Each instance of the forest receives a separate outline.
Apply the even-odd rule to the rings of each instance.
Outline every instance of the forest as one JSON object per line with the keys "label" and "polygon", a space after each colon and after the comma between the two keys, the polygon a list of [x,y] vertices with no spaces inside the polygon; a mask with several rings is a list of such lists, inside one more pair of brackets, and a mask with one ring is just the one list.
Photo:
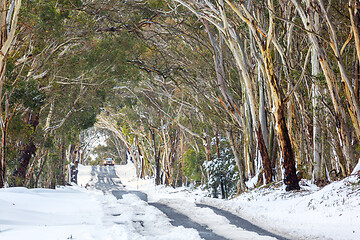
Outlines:
{"label": "forest", "polygon": [[360,141],[360,0],[354,0],[132,0],[0,0],[0,110],[1,144],[0,187],[17,186],[49,188],[66,184],[69,178],[69,169],[72,164],[97,164],[89,157],[92,138],[99,133],[107,136],[107,146],[94,149],[100,155],[108,150],[119,163],[129,159],[136,165],[138,178],[153,178],[155,183],[175,187],[192,184],[208,188],[213,197],[230,198],[251,188],[283,183],[287,191],[298,190],[301,179],[307,179],[320,186],[349,176],[359,161]]}

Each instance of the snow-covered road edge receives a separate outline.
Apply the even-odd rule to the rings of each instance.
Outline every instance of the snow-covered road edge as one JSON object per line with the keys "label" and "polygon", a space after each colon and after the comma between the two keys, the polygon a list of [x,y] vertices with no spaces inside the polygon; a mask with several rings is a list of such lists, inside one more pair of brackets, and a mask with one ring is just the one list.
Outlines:
{"label": "snow-covered road edge", "polygon": [[320,189],[306,181],[301,181],[302,190],[298,192],[292,192],[288,193],[284,191],[283,187],[275,187],[258,189],[247,192],[231,200],[225,200],[206,197],[206,192],[203,192],[198,189],[180,188],[173,189],[173,188],[161,186],[154,186],[152,179],[148,180],[138,180],[134,175],[130,177],[133,165],[129,164],[124,166],[117,166],[117,171],[120,176],[125,171],[128,176],[123,181],[127,187],[146,192],[149,196],[149,201],[167,201],[163,199],[179,199],[179,201],[186,201],[190,204],[199,203],[205,203],[233,213],[244,218],[253,223],[267,230],[286,237],[290,239],[297,239],[301,240],[306,239],[360,239],[360,181],[358,175],[354,175],[343,180],[332,183],[321,189]]}

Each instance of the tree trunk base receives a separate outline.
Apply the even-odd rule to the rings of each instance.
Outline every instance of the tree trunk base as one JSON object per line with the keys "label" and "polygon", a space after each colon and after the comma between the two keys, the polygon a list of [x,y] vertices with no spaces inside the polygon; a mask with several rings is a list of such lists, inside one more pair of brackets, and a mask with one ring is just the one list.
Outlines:
{"label": "tree trunk base", "polygon": [[286,186],[285,190],[287,191],[291,191],[300,190],[300,187],[298,183],[292,183],[294,184],[290,184]]}

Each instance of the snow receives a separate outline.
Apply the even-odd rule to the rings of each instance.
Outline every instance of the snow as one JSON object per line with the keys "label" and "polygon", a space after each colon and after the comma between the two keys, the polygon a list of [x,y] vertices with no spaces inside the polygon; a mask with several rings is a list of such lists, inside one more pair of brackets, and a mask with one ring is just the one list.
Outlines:
{"label": "snow", "polygon": [[355,174],[358,172],[360,172],[360,159],[359,159],[357,164],[353,170],[352,174],[354,175]]}
{"label": "snow", "polygon": [[165,240],[169,239],[188,240],[196,240],[200,239],[198,233],[192,229],[186,229],[182,227],[173,227],[163,213],[141,200],[135,194],[123,194],[123,199],[117,200],[111,195],[105,195],[102,202],[105,207],[104,212],[107,217],[104,220],[104,225],[110,227],[112,232],[112,239],[134,239]]}
{"label": "snow", "polygon": [[251,178],[247,181],[245,183],[248,188],[254,188],[258,182],[258,180],[260,172],[258,172],[255,176]]}
{"label": "snow", "polygon": [[81,164],[79,164],[78,167],[79,172],[78,177],[78,185],[82,187],[86,187],[90,185],[94,185],[95,182],[97,182],[97,176],[91,174],[92,168],[91,166],[85,166]]}
{"label": "snow", "polygon": [[202,225],[205,225],[215,233],[228,239],[240,239],[244,240],[249,239],[249,240],[256,239],[273,239],[275,238],[264,236],[259,236],[257,233],[246,231],[231,224],[225,217],[215,214],[214,211],[208,208],[204,208],[196,207],[195,203],[184,203],[184,199],[179,200],[160,200],[161,203],[166,204],[184,214],[188,216],[192,220]]}
{"label": "snow", "polygon": [[250,191],[230,200],[216,199],[205,196],[209,194],[198,189],[183,188],[175,188],[160,186],[155,187],[152,180],[140,180],[131,174],[132,165],[116,167],[118,177],[127,174],[127,178],[122,178],[123,183],[130,189],[137,189],[147,193],[150,201],[158,201],[176,209],[198,223],[204,224],[218,234],[224,236],[228,239],[262,239],[261,236],[247,235],[227,222],[227,220],[215,214],[212,210],[196,207],[195,203],[202,203],[214,206],[239,216],[269,231],[291,239],[348,239],[360,239],[360,180],[359,175],[353,175],[343,180],[328,185],[321,189],[307,181],[300,181],[301,191],[293,192],[286,192],[282,183],[269,188],[261,188]]}
{"label": "snow", "polygon": [[319,190],[308,182],[302,181],[302,191],[292,193],[288,193],[283,190],[283,187],[258,189],[241,195],[233,200],[226,201],[204,198],[202,202],[236,212],[240,215],[257,224],[265,229],[282,234],[292,239],[360,239],[360,197],[359,178],[355,176],[351,176],[345,180],[331,184]]}
{"label": "snow", "polygon": [[[201,240],[196,230],[172,226],[169,220],[161,211],[141,200],[133,194],[125,194],[122,199],[118,200],[110,194],[106,194],[93,188],[97,179],[95,175],[91,175],[92,167],[79,165],[79,175],[78,180],[79,186],[59,187],[55,190],[49,189],[5,188],[0,190],[0,240],[14,240],[18,239],[37,240],[75,239],[88,240],[162,240],[172,239],[177,240]],[[125,179],[128,174],[124,173]]]}
{"label": "snow", "polygon": [[[218,215],[211,209],[198,207],[196,203],[203,203],[223,209],[248,220],[267,230],[291,239],[360,239],[360,181],[358,173],[320,189],[313,185],[308,181],[301,181],[301,191],[295,192],[285,192],[281,184],[256,189],[245,193],[231,200],[215,199],[207,197],[208,193],[200,189],[183,187],[175,188],[154,185],[154,179],[141,180],[136,178],[133,164],[116,166],[116,171],[122,183],[129,190],[136,190],[148,193],[148,202],[157,202],[167,205],[226,239],[275,239],[246,231],[233,225],[224,217]],[[26,239],[31,240],[73,239],[90,240],[110,240],[114,239],[135,240],[165,240],[169,239],[188,240],[196,240],[201,239],[198,232],[194,229],[173,226],[168,218],[158,209],[143,201],[133,194],[125,194],[122,199],[117,200],[110,192],[104,192],[94,189],[95,184],[98,180],[96,176],[92,174],[92,167],[79,165],[78,185],[48,189],[7,188],[0,190],[0,240]]]}
{"label": "snow", "polygon": [[90,236],[96,233],[96,226],[101,225],[101,220],[102,216],[101,209],[102,207],[97,200],[96,194],[84,192],[83,190],[76,187],[71,188],[65,187],[54,190],[46,189],[38,189],[14,188],[0,189],[0,240],[15,239],[67,239],[71,237],[81,236],[81,239],[95,239]]}

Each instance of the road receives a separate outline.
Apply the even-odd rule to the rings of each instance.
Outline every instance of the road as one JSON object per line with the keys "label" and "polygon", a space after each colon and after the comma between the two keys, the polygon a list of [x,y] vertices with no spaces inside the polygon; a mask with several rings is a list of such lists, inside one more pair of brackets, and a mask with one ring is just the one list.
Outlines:
{"label": "road", "polygon": [[[185,228],[190,228],[194,229],[199,233],[200,237],[206,240],[226,240],[227,238],[219,235],[211,230],[208,226],[195,222],[192,218],[171,207],[166,204],[157,202],[148,202],[148,198],[147,194],[140,191],[135,191],[127,190],[122,183],[120,178],[116,174],[115,168],[111,166],[92,167],[92,175],[96,175],[98,180],[95,184],[95,188],[102,191],[105,194],[112,194],[118,199],[122,199],[123,195],[128,194],[133,194],[137,196],[142,200],[152,206],[155,207],[161,211],[170,219],[170,223],[174,226],[182,226]],[[233,225],[243,230],[243,231],[254,232],[261,236],[266,236],[273,239],[286,240],[286,238],[267,231],[231,213],[215,207],[203,204],[196,204],[196,207],[200,208],[211,209],[216,214],[225,218]]]}

